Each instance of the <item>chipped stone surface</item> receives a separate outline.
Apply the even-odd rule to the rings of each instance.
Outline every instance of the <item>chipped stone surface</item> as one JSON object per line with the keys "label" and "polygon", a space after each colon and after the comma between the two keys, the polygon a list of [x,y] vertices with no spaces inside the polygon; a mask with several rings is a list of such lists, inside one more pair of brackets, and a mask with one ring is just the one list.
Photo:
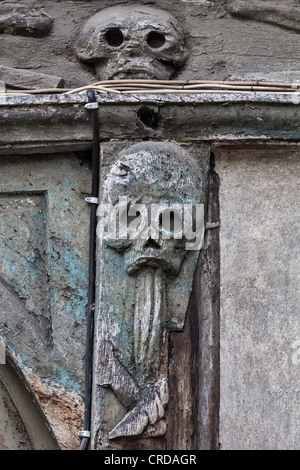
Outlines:
{"label": "chipped stone surface", "polygon": [[62,78],[54,76],[31,71],[8,67],[0,66],[0,80],[5,83],[6,88],[19,89],[35,89],[56,88],[63,87],[64,82]]}
{"label": "chipped stone surface", "polygon": [[[101,125],[101,137],[104,141],[117,139],[133,141],[142,139],[163,140],[176,140],[180,142],[203,141],[280,140],[295,141],[299,140],[299,110],[300,96],[298,92],[285,94],[253,93],[248,92],[230,93],[223,92],[191,95],[168,94],[164,95],[135,94],[131,95],[100,94],[96,97],[99,104],[99,117]],[[8,155],[58,152],[62,150],[88,150],[92,144],[92,136],[90,120],[90,114],[84,107],[87,101],[86,93],[70,95],[60,94],[48,95],[0,97],[0,124],[3,131],[0,135],[0,154]],[[148,121],[140,114],[141,108],[149,116],[155,113],[158,124],[150,126]],[[45,127],[48,132],[42,132]]]}

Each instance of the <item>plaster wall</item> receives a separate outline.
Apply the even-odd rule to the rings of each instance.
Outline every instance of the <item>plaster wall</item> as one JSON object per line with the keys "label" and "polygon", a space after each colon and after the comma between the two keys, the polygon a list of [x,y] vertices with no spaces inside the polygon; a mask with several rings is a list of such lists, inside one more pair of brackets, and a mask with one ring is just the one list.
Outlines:
{"label": "plaster wall", "polygon": [[277,149],[251,149],[221,151],[217,157],[216,170],[220,179],[220,323],[220,449],[297,449],[299,445],[299,359],[298,355],[300,327],[299,318],[299,284],[300,280],[299,239],[299,210],[300,204],[299,181],[299,147]]}

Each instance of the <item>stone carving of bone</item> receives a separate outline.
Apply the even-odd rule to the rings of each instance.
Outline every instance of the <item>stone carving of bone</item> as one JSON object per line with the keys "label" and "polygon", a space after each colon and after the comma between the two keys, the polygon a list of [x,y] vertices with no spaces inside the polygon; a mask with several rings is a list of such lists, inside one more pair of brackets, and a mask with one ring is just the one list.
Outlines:
{"label": "stone carving of bone", "polygon": [[134,317],[134,348],[136,369],[138,378],[141,383],[146,382],[153,379],[154,372],[158,367],[163,344],[165,330],[168,319],[168,276],[176,276],[179,272],[183,260],[186,253],[181,240],[160,240],[156,243],[150,238],[146,240],[137,240],[132,243],[130,248],[124,254],[124,261],[125,271],[130,275],[135,276],[136,284],[136,299]]}
{"label": "stone carving of bone", "polygon": [[[182,325],[186,312],[171,312],[169,292],[169,285],[172,279],[177,279],[188,254],[186,249],[185,240],[180,238],[163,239],[161,235],[157,240],[143,234],[143,238],[108,240],[105,249],[111,249],[123,258],[124,272],[135,280],[134,287],[135,291],[133,333],[134,375],[127,370],[122,363],[122,354],[118,354],[118,344],[113,344],[114,339],[109,339],[110,333],[106,333],[107,341],[100,341],[98,353],[100,360],[98,385],[105,387],[110,386],[121,402],[130,410],[109,434],[110,439],[123,436],[138,435],[146,431],[152,435],[159,435],[165,432],[164,411],[168,403],[167,355],[168,337],[171,322],[178,314],[178,325]],[[128,203],[126,210],[140,203],[147,207],[153,204],[181,204],[198,203],[203,195],[202,181],[199,168],[188,154],[173,143],[138,143],[122,152],[115,164],[111,167],[103,186],[103,200],[117,208],[121,197],[125,196]],[[118,207],[120,212],[125,207]]]}
{"label": "stone carving of bone", "polygon": [[109,439],[114,439],[120,437],[140,435],[147,429],[153,435],[160,435],[165,433],[165,421],[163,420],[165,409],[169,399],[168,386],[166,378],[159,379],[154,386],[142,389],[134,378],[128,372],[114,354],[113,345],[109,342],[101,342],[100,358],[102,369],[104,372],[99,383],[102,387],[110,386],[123,405],[131,409],[109,434]]}
{"label": "stone carving of bone", "polygon": [[266,0],[262,2],[259,0],[253,0],[246,2],[239,0],[231,0],[226,4],[225,9],[228,13],[237,18],[246,19],[268,23],[284,28],[300,32],[300,19],[299,4],[298,0],[285,0],[285,2],[270,0]]}
{"label": "stone carving of bone", "polygon": [[108,8],[100,11],[93,16],[85,23],[80,32],[75,45],[76,54],[80,60],[94,65],[96,75],[100,80],[133,78],[140,79],[170,79],[178,67],[182,66],[186,59],[186,54],[183,37],[176,19],[167,11],[141,5],[129,5]]}

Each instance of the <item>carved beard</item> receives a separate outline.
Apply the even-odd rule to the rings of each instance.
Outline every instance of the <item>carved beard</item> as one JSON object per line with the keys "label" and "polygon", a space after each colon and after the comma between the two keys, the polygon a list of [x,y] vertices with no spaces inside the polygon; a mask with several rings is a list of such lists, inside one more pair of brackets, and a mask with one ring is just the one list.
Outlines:
{"label": "carved beard", "polygon": [[166,282],[163,270],[159,268],[146,268],[139,271],[136,277],[136,299],[134,315],[134,353],[138,382],[143,386],[156,378],[156,373],[159,364],[164,338],[164,334],[166,318]]}

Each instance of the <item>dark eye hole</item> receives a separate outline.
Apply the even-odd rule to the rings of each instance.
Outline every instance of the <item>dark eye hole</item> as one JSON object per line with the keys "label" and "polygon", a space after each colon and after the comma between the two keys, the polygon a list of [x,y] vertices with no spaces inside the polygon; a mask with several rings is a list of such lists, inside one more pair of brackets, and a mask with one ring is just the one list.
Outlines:
{"label": "dark eye hole", "polygon": [[149,33],[147,37],[147,42],[150,48],[156,49],[162,47],[165,43],[165,36],[161,33],[153,31]]}
{"label": "dark eye hole", "polygon": [[121,45],[123,43],[124,39],[124,37],[122,31],[118,28],[112,28],[108,30],[107,30],[104,37],[106,41],[109,45],[113,47],[117,47]]}

